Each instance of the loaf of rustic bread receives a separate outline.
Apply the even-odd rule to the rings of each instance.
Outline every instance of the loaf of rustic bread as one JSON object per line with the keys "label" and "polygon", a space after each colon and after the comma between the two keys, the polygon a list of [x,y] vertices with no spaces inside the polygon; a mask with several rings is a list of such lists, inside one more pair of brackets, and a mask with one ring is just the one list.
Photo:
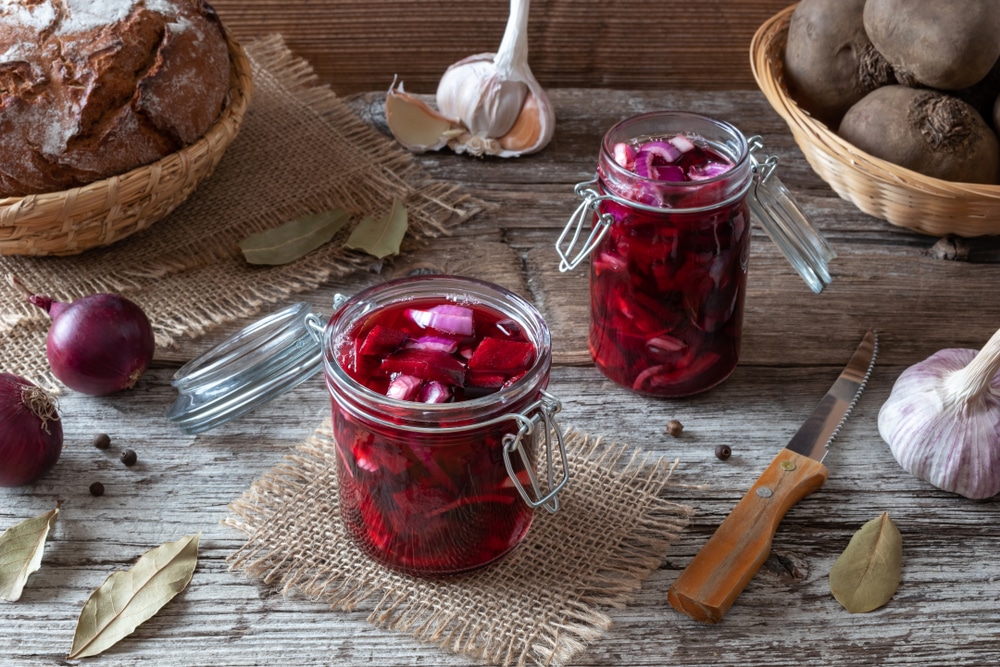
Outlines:
{"label": "loaf of rustic bread", "polygon": [[203,0],[5,0],[0,6],[0,197],[62,190],[123,173],[152,162],[199,139],[221,113],[229,86],[229,53],[223,28],[214,10]]}

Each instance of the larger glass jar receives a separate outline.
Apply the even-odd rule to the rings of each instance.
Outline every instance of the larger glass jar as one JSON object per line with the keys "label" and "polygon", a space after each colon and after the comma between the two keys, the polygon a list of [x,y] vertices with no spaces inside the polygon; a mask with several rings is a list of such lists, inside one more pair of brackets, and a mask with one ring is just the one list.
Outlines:
{"label": "larger glass jar", "polygon": [[[373,559],[391,568],[418,575],[450,574],[477,568],[501,558],[523,540],[530,527],[535,506],[557,509],[557,494],[565,483],[566,462],[559,432],[553,418],[559,403],[544,391],[550,378],[551,346],[548,328],[538,312],[525,300],[495,285],[464,278],[425,275],[387,283],[356,294],[333,314],[323,335],[324,373],[331,397],[342,519],[348,532],[358,546]],[[429,403],[392,397],[369,387],[358,368],[359,342],[393,313],[409,307],[425,314],[438,305],[467,307],[478,318],[475,336],[482,337],[481,320],[500,330],[495,341],[509,335],[518,339],[516,350],[526,350],[524,340],[534,348],[534,357],[522,375],[497,381],[495,391],[468,393],[458,402]],[[548,482],[540,483],[534,467],[542,449]],[[554,449],[562,455],[562,462],[554,460]],[[552,471],[561,466],[561,479]]]}
{"label": "larger glass jar", "polygon": [[[597,368],[614,382],[644,394],[663,397],[681,397],[705,391],[725,380],[737,366],[740,354],[751,236],[750,221],[751,208],[814,289],[819,292],[829,279],[825,264],[834,255],[787,194],[780,182],[770,174],[774,161],[757,162],[750,143],[732,124],[697,114],[667,111],[639,115],[613,126],[602,139],[595,181],[578,185],[577,191],[585,200],[557,243],[564,271],[590,255],[590,352]],[[575,260],[568,257],[586,217],[592,214],[594,231]],[[561,246],[570,232],[574,235],[566,251]]]}

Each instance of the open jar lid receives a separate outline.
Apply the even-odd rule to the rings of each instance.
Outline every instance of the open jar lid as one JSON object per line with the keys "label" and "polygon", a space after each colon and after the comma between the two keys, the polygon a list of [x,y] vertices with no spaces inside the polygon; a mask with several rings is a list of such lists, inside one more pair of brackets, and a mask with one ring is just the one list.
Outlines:
{"label": "open jar lid", "polygon": [[322,368],[322,353],[320,337],[324,324],[320,317],[313,313],[309,303],[299,302],[280,309],[250,324],[222,343],[185,364],[174,375],[172,382],[179,394],[166,417],[186,433],[197,434],[236,418],[290,390],[311,377]]}
{"label": "open jar lid", "polygon": [[751,195],[748,199],[752,213],[781,252],[814,293],[820,293],[831,281],[828,265],[837,255],[822,235],[814,228],[809,219],[787,188],[776,175],[777,157],[762,155],[763,143],[759,135],[748,138],[754,177]]}

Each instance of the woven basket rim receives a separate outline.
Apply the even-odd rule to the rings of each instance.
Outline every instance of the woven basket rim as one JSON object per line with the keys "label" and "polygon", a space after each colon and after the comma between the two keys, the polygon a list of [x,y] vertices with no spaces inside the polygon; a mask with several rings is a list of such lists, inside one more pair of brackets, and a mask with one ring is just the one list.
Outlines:
{"label": "woven basket rim", "polygon": [[240,126],[249,105],[253,87],[250,62],[244,50],[227,29],[224,29],[230,56],[231,74],[225,107],[210,128],[196,141],[155,161],[128,171],[76,187],[63,190],[0,198],[0,207],[16,206],[30,202],[34,205],[51,206],[55,202],[98,191],[105,191],[116,186],[121,181],[142,178],[144,174],[157,170],[169,169],[175,163],[186,161],[186,156],[204,149],[205,145],[217,144],[231,125]]}
{"label": "woven basket rim", "polygon": [[[860,173],[884,194],[912,198],[914,211],[921,201],[935,200],[939,208],[950,200],[957,207],[964,205],[1000,207],[1000,185],[951,182],[927,176],[891,163],[858,149],[799,106],[789,94],[784,81],[783,52],[791,16],[798,3],[784,8],[761,25],[752,38],[750,50],[752,72],[760,89],[776,112],[785,120],[804,153],[819,152],[825,157],[836,161],[839,168]],[[888,218],[890,223],[928,233],[941,234],[953,232],[968,236],[1000,233],[1000,214],[991,221],[978,212],[963,219],[960,212],[953,215],[943,215],[941,220],[927,220],[926,212],[920,211],[921,219],[912,221]],[[830,179],[813,163],[814,170],[829,183]],[[868,212],[856,199],[842,194]]]}

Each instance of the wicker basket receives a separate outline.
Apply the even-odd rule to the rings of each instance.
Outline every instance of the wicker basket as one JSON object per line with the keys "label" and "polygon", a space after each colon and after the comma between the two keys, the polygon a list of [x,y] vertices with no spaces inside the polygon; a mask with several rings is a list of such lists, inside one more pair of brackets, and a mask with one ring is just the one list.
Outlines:
{"label": "wicker basket", "polygon": [[112,243],[149,226],[168,215],[190,195],[201,181],[210,175],[237,134],[248,106],[252,90],[251,64],[241,46],[229,35],[231,80],[227,103],[220,117],[198,141],[155,162],[120,175],[64,191],[0,199],[0,255],[70,255]]}
{"label": "wicker basket", "polygon": [[813,169],[843,198],[849,200],[866,213],[902,227],[935,236],[954,234],[967,237],[1000,234],[1000,186],[958,183],[932,178],[894,165],[857,149],[799,107],[790,97],[783,79],[783,57],[793,5],[776,14],[758,29],[751,43],[751,64],[757,83],[772,106],[787,121],[795,140]]}

